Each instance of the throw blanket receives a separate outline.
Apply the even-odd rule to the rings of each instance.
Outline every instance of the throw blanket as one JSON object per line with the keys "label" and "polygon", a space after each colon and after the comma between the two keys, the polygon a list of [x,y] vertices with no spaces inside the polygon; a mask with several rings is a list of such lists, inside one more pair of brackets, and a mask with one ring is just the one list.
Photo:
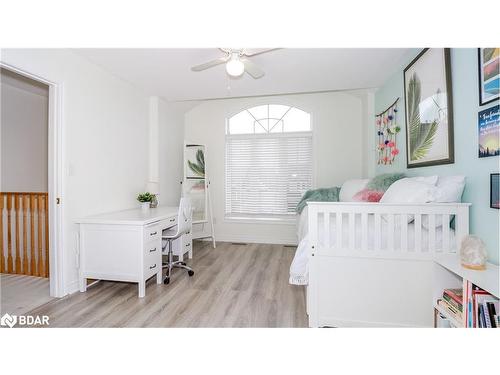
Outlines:
{"label": "throw blanket", "polygon": [[314,202],[338,202],[339,198],[339,194],[340,188],[338,187],[334,187],[330,188],[324,188],[309,190],[305,193],[297,205],[296,212],[300,214],[309,201]]}

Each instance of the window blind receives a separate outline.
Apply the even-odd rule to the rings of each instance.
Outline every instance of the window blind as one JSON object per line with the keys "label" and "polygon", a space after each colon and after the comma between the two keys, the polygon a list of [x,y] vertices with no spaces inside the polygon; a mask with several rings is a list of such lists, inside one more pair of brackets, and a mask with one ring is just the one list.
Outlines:
{"label": "window blind", "polygon": [[229,135],[226,138],[226,160],[225,171],[226,179],[225,188],[226,204],[225,208],[226,216],[258,216],[289,215],[295,213],[295,208],[301,197],[312,185],[312,132],[304,132],[299,134],[273,134],[257,135],[253,134],[233,136]]}

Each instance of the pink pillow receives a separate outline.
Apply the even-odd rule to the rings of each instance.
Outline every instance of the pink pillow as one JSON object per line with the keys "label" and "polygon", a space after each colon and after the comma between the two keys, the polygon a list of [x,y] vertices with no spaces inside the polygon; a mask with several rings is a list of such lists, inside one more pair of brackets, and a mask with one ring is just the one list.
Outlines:
{"label": "pink pillow", "polygon": [[382,197],[384,194],[384,192],[366,189],[363,189],[354,195],[352,199],[353,201],[368,202],[379,202]]}

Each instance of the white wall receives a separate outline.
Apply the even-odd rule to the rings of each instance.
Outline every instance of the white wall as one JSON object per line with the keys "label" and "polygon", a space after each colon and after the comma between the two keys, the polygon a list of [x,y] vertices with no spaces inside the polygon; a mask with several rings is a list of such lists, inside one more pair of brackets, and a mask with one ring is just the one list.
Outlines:
{"label": "white wall", "polygon": [[183,160],[184,128],[184,115],[186,111],[196,105],[196,102],[168,102],[156,96],[152,96],[149,100],[149,180],[155,182],[159,182],[159,205],[178,206],[181,195],[181,182],[183,178],[182,164]]}
{"label": "white wall", "polygon": [[27,80],[23,80],[16,84],[14,76],[8,75],[3,71],[0,79],[1,91],[1,163],[1,182],[0,187],[1,191],[20,192],[47,192],[47,179],[48,155],[47,151],[48,109],[48,87],[41,89],[36,87],[30,88]]}
{"label": "white wall", "polygon": [[159,148],[158,157],[160,194],[159,196],[160,204],[164,205],[177,206],[181,195],[181,183],[183,176],[182,166],[183,160],[184,128],[184,111],[182,105],[167,102],[161,99],[158,104],[159,138]]}
{"label": "white wall", "polygon": [[77,225],[73,224],[75,218],[97,213],[134,207],[138,204],[135,199],[138,192],[142,191],[148,179],[149,162],[148,153],[148,96],[132,85],[119,79],[68,50],[26,49],[3,49],[1,56],[3,62],[62,85],[64,157],[63,212],[64,217],[63,252],[65,293],[77,290],[76,244]]}
{"label": "white wall", "polygon": [[245,222],[232,222],[224,219],[224,186],[225,122],[227,118],[244,109],[257,105],[271,103],[291,105],[311,113],[313,125],[314,169],[315,187],[328,187],[341,185],[348,178],[358,178],[362,176],[363,147],[362,138],[362,102],[359,97],[345,93],[321,93],[317,94],[308,94],[206,101],[187,112],[185,116],[185,139],[191,142],[207,144],[207,168],[210,176],[214,215],[216,220],[215,229],[217,240],[271,243],[296,243],[296,235],[295,222],[286,223],[264,224]]}
{"label": "white wall", "polygon": [[[363,177],[368,178],[374,177],[376,173],[375,168],[376,164],[377,152],[376,148],[375,137],[368,137],[364,134],[362,134],[363,140],[363,173]],[[363,126],[365,132],[374,133],[374,119],[375,115],[374,106],[374,99],[375,93],[371,89],[366,91],[360,92],[362,102]]]}

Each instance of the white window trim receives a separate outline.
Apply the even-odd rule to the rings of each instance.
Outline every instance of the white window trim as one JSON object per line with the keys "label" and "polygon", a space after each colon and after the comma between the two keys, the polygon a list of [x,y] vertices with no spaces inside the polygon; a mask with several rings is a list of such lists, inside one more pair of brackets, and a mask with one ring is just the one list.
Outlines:
{"label": "white window trim", "polygon": [[308,136],[312,138],[313,136],[313,130],[309,131],[292,132],[278,133],[273,133],[241,134],[227,134],[225,139],[235,139],[240,138],[244,139],[251,138],[276,138],[280,137],[287,138],[304,137]]}
{"label": "white window trim", "polygon": [[289,217],[279,216],[273,217],[266,217],[264,214],[259,217],[247,217],[240,215],[229,215],[231,216],[225,215],[224,218],[224,222],[227,223],[250,224],[277,225],[286,225],[295,226],[297,222],[297,214],[290,214]]}

